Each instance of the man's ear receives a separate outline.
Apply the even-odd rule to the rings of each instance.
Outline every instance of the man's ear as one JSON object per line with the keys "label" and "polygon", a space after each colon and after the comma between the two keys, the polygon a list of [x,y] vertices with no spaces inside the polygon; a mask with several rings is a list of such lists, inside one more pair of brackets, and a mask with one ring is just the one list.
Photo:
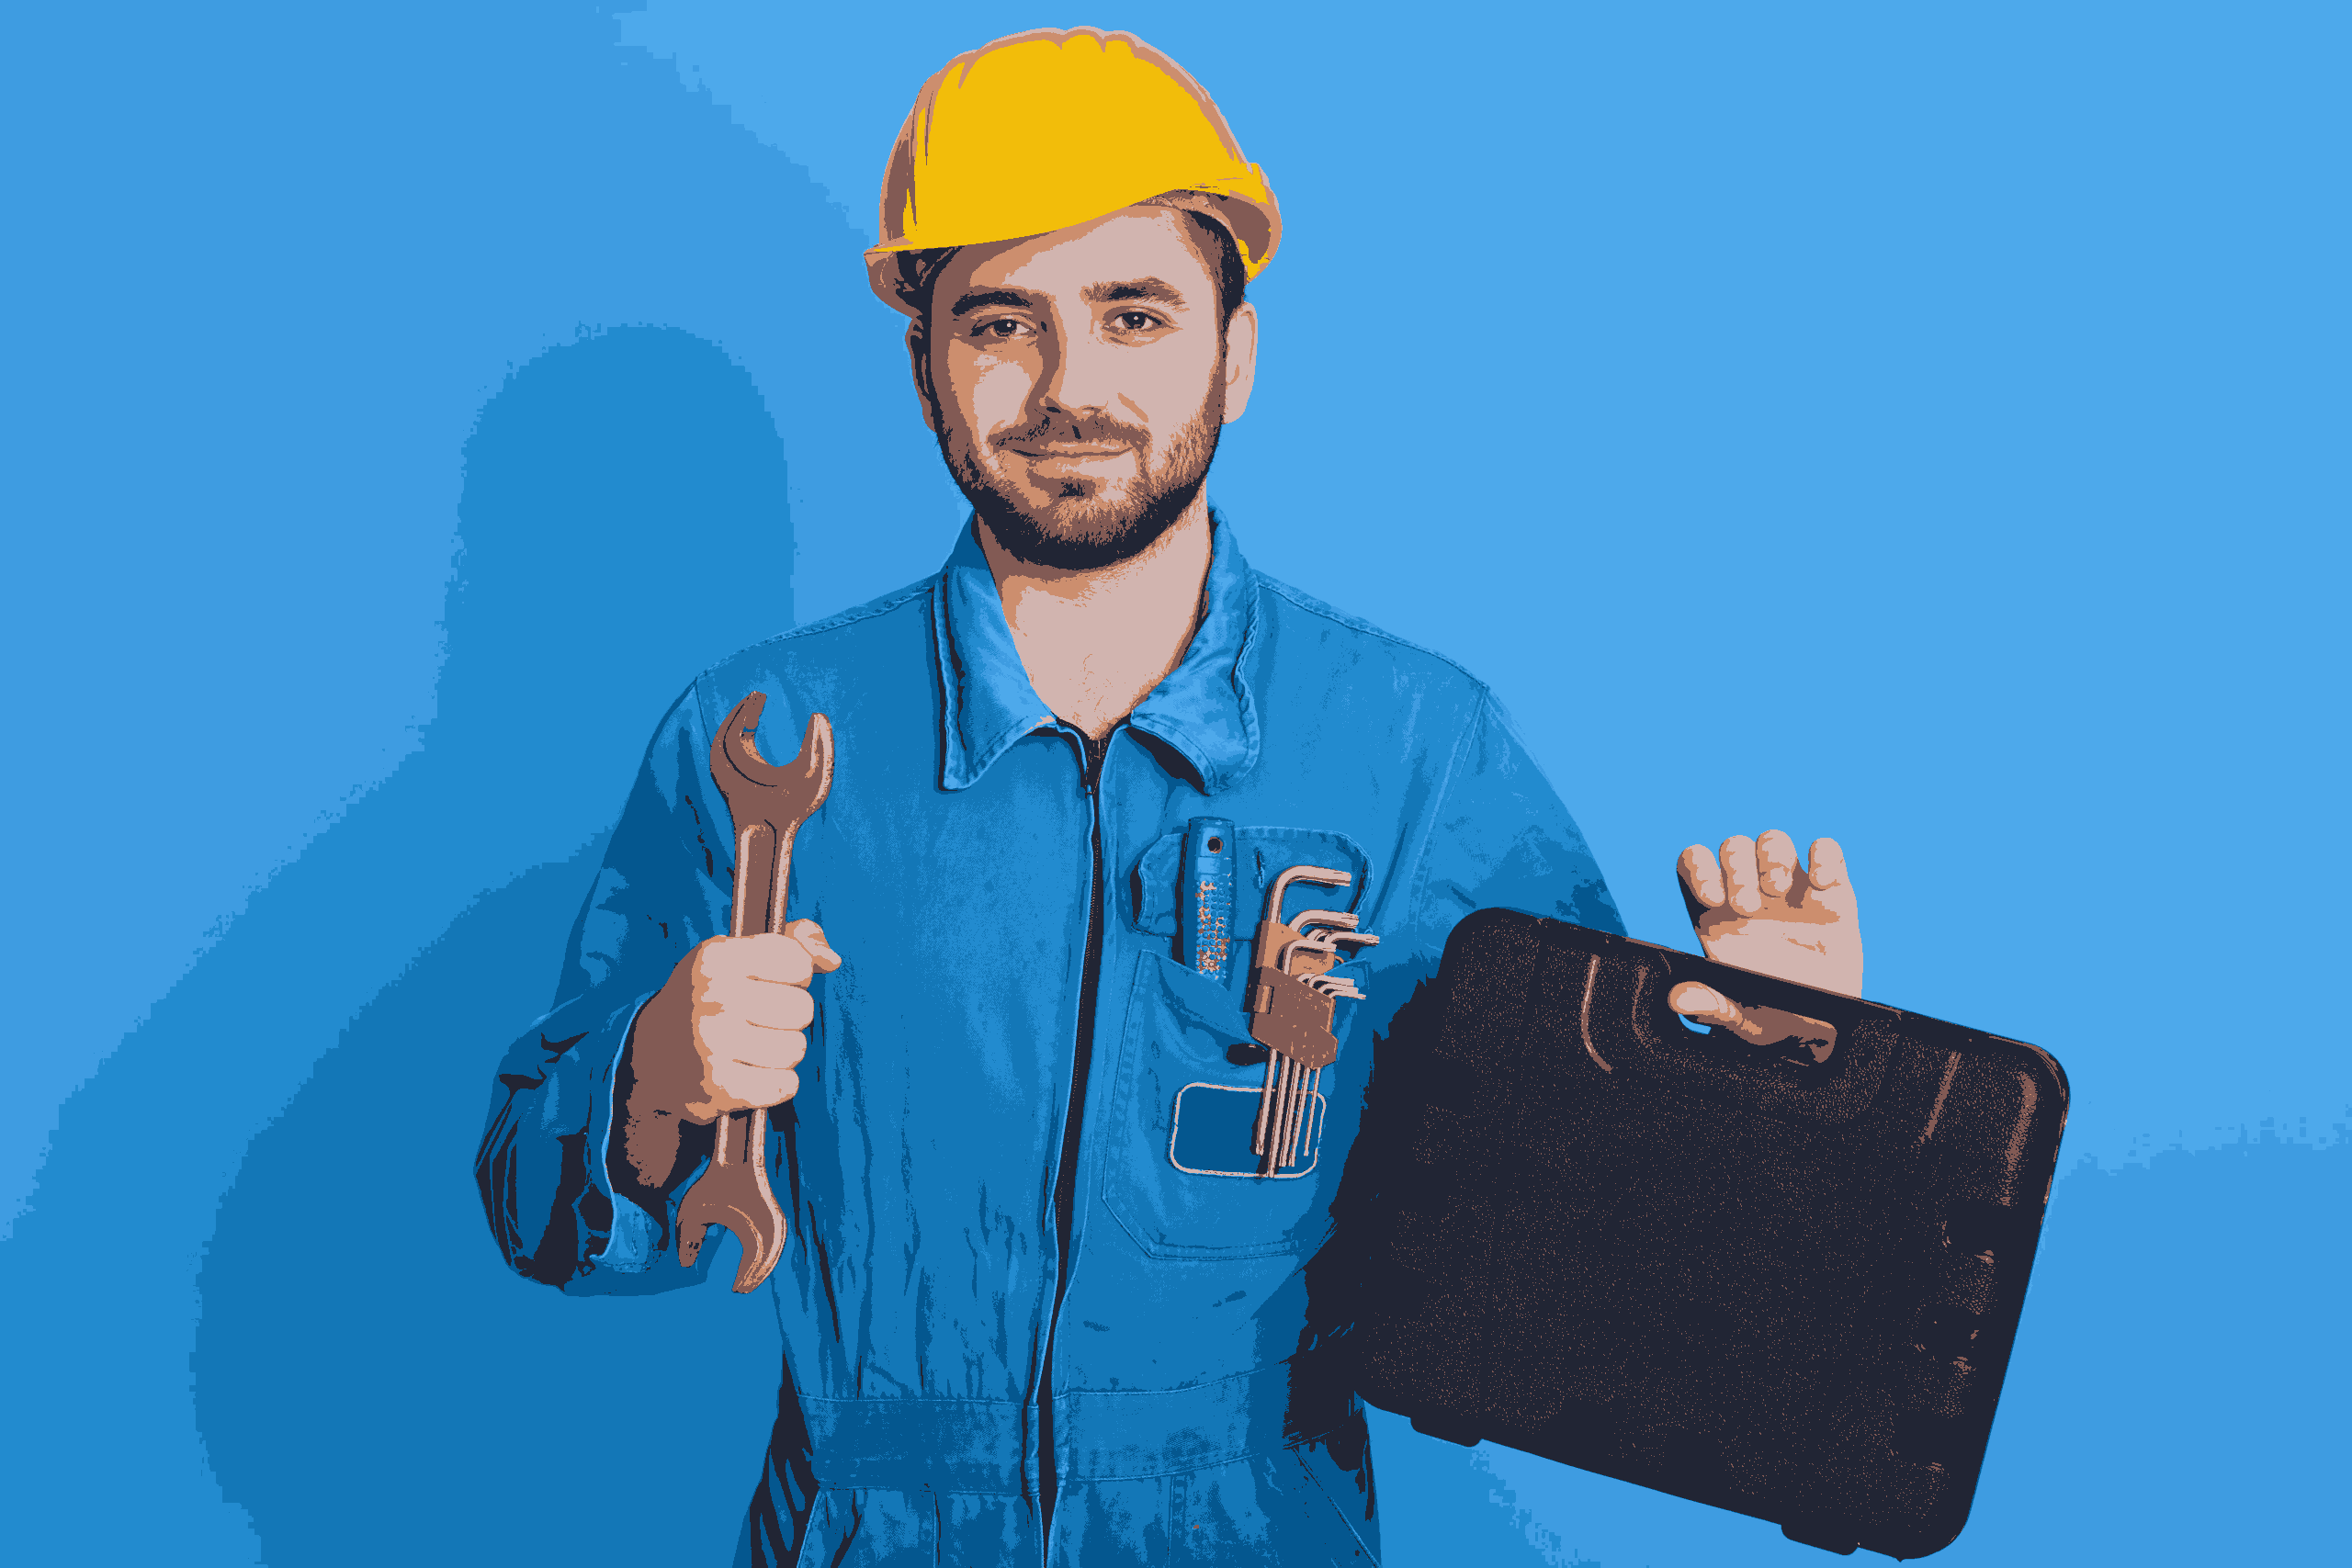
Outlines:
{"label": "man's ear", "polygon": [[1228,424],[1239,419],[1247,408],[1254,383],[1255,363],[1258,343],[1258,320],[1253,305],[1246,302],[1238,308],[1226,331],[1224,374],[1225,378],[1223,423]]}
{"label": "man's ear", "polygon": [[928,343],[922,321],[918,320],[909,324],[906,338],[911,370],[922,418],[927,428],[936,434],[939,429],[939,417],[928,355]]}

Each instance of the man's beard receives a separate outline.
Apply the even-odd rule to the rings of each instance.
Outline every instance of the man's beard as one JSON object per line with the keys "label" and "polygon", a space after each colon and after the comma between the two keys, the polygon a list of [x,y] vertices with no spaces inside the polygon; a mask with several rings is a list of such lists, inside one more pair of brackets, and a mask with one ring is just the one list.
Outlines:
{"label": "man's beard", "polygon": [[998,544],[1019,561],[1052,570],[1092,570],[1126,560],[1147,549],[1184,514],[1201,491],[1221,434],[1222,386],[1173,441],[1164,466],[1152,470],[1148,431],[1102,417],[1049,413],[1025,427],[990,438],[996,447],[1046,441],[1126,442],[1137,455],[1138,476],[1133,487],[1116,495],[1085,493],[1074,480],[1038,514],[991,479],[968,442],[951,437],[942,419],[940,446],[953,477]]}

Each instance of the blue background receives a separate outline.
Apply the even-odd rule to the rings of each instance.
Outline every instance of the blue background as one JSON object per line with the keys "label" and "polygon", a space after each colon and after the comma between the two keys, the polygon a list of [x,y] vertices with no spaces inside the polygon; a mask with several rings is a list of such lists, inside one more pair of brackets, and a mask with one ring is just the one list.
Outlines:
{"label": "blue background", "polygon": [[[1266,326],[1257,398],[1221,451],[1211,490],[1260,567],[1463,660],[1494,683],[1590,837],[1636,936],[1690,944],[1669,867],[1682,844],[1772,826],[1842,839],[1864,901],[1871,996],[2047,1044],[2072,1073],[2075,1119],[1962,1562],[2301,1562],[2340,1554],[2351,1069],[2344,1045],[2341,638],[2346,416],[2346,13],[2323,4],[1302,8],[1136,6],[1084,15],[917,4],[858,12],[720,0],[177,6],[18,6],[0,69],[10,174],[6,400],[9,1086],[0,1109],[10,1544],[29,1561],[314,1563],[723,1562],[773,1407],[774,1319],[723,1292],[571,1302],[501,1270],[468,1171],[497,1051],[536,1014],[640,747],[668,698],[717,655],[933,570],[963,515],[906,389],[898,319],[869,298],[860,265],[883,156],[919,81],[952,53],[1020,27],[1089,21],[1137,30],[1202,77],[1283,197],[1288,240],[1254,293]],[[1494,1448],[1452,1449],[1377,1418],[1389,1561],[1677,1566],[1819,1561],[1770,1529]]]}

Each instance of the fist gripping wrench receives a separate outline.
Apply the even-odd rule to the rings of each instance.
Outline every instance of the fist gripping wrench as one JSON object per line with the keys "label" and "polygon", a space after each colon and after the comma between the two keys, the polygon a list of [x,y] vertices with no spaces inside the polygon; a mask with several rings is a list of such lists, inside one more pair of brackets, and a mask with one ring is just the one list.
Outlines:
{"label": "fist gripping wrench", "polygon": [[[781,767],[763,760],[752,739],[766,696],[757,691],[745,697],[728,716],[710,750],[711,774],[736,826],[731,937],[782,931],[793,840],[798,827],[825,802],[834,769],[831,727],[825,714],[811,714],[799,752]],[[788,1225],[770,1187],[766,1165],[768,1111],[763,1107],[726,1113],[718,1122],[710,1163],[684,1196],[679,1212],[678,1256],[682,1265],[694,1265],[711,1224],[722,1225],[736,1235],[742,1250],[733,1291],[749,1293],[763,1282],[780,1258]]]}

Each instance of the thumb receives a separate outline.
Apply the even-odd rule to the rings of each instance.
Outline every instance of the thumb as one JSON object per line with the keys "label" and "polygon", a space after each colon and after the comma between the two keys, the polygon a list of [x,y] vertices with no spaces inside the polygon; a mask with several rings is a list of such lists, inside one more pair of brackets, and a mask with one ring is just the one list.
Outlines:
{"label": "thumb", "polygon": [[1708,986],[1694,982],[1683,982],[1673,987],[1668,993],[1668,1005],[1676,1011],[1696,1021],[1723,1027],[1747,1036],[1746,1019],[1739,1006]]}
{"label": "thumb", "polygon": [[820,973],[830,973],[841,967],[842,960],[831,947],[820,925],[812,920],[804,919],[788,922],[782,934],[794,938],[809,953],[814,968]]}

